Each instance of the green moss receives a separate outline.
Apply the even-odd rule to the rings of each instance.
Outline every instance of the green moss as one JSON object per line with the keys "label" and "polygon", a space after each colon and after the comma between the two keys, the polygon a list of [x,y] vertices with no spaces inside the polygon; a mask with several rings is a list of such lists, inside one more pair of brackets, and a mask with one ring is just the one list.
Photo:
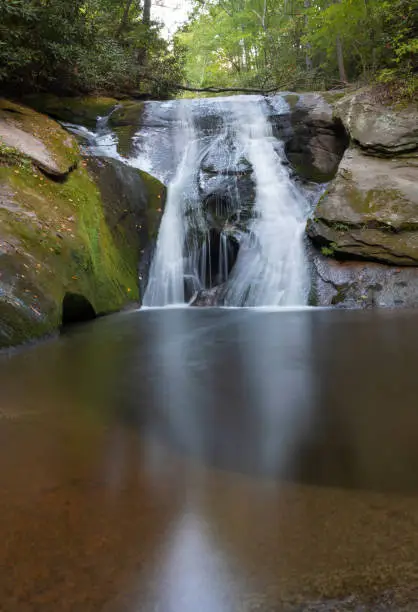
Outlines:
{"label": "green moss", "polygon": [[133,100],[126,100],[118,103],[118,107],[116,109],[111,115],[109,119],[109,124],[114,127],[123,126],[134,126],[138,130],[144,109],[144,102],[141,102]]}
{"label": "green moss", "polygon": [[98,313],[115,311],[139,297],[136,260],[119,245],[105,221],[102,202],[96,186],[83,165],[73,171],[63,184],[49,180],[31,169],[2,166],[0,170],[0,182],[6,187],[4,205],[0,210],[0,253],[3,243],[9,251],[1,258],[2,280],[12,293],[2,298],[1,311],[3,315],[0,325],[0,344],[14,343],[41,335],[58,327],[61,321],[62,300],[67,291],[84,295]]}
{"label": "green moss", "polygon": [[333,305],[337,305],[345,301],[345,300],[347,296],[347,292],[350,287],[350,283],[343,283],[345,284],[337,285],[337,293],[332,297],[331,304]]}
{"label": "green moss", "polygon": [[7,146],[2,142],[0,140],[0,166],[6,165],[10,165],[18,167],[31,167],[32,163],[31,159],[20,151],[14,147]]}
{"label": "green moss", "polygon": [[39,338],[54,331],[55,327],[47,318],[38,316],[31,306],[9,298],[2,296],[0,298],[0,347],[21,344],[31,339]]}
{"label": "green moss", "polygon": [[57,165],[58,169],[64,173],[76,165],[79,157],[79,151],[78,146],[74,138],[69,134],[58,124],[47,117],[25,106],[19,105],[4,99],[0,99],[0,117],[36,138],[43,143]]}
{"label": "green moss", "polygon": [[147,218],[148,234],[149,232],[148,238],[152,240],[157,238],[159,228],[165,200],[165,196],[166,190],[160,181],[154,177],[143,171],[140,171],[141,176],[146,186],[148,205],[146,210]]}
{"label": "green moss", "polygon": [[338,101],[347,95],[346,92],[337,92],[327,91],[325,92],[321,92],[321,95],[323,98],[327,103],[332,105],[334,103]]}
{"label": "green moss", "polygon": [[39,112],[44,113],[57,120],[80,124],[92,128],[96,126],[98,116],[105,116],[109,114],[114,107],[118,104],[118,100],[108,97],[95,96],[73,97],[60,97],[50,94],[37,94],[25,97],[25,102]]}

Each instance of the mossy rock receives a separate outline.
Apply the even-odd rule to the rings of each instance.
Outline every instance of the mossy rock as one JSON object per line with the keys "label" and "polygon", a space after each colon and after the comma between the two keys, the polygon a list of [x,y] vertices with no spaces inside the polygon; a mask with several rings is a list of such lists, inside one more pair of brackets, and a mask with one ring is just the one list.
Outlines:
{"label": "mossy rock", "polygon": [[0,325],[0,346],[5,346],[40,336],[57,329],[61,323],[63,298],[67,292],[81,294],[91,303],[96,313],[116,311],[139,296],[136,264],[126,258],[106,222],[100,192],[82,164],[63,184],[50,180],[34,169],[10,167],[0,167],[1,206],[0,211],[0,308],[2,315]]}
{"label": "mossy rock", "polygon": [[294,109],[298,102],[300,98],[300,95],[292,93],[290,94],[286,94],[284,97],[285,100],[288,104],[291,110]]}
{"label": "mossy rock", "polygon": [[320,200],[315,210],[313,218],[308,221],[307,233],[319,248],[333,250],[333,256],[338,258],[363,259],[399,266],[418,266],[418,192],[416,188],[418,180],[418,167],[407,163],[364,156],[359,149],[350,149],[345,155],[336,177]]}
{"label": "mossy rock", "polygon": [[113,233],[117,245],[125,260],[132,267],[139,270],[140,294],[145,290],[147,279],[148,271],[164,208],[166,196],[166,188],[160,181],[145,172],[126,165],[117,160],[106,158],[89,158],[88,163],[89,168],[100,190],[107,224]]}
{"label": "mossy rock", "polygon": [[79,158],[78,146],[74,138],[53,120],[27,107],[4,99],[0,99],[0,161],[2,165],[9,163],[11,151],[15,151],[16,155],[30,160],[46,173],[57,176],[64,176],[76,165]]}
{"label": "mossy rock", "polygon": [[120,102],[115,98],[100,96],[66,97],[61,97],[51,94],[35,94],[25,98],[25,102],[30,106],[40,112],[48,115],[57,120],[82,125],[89,128],[94,128],[97,123],[97,118],[108,115]]}
{"label": "mossy rock", "polygon": [[122,156],[129,157],[133,151],[133,138],[140,128],[144,109],[144,102],[131,100],[126,100],[119,103],[115,110],[111,114],[109,118],[109,125],[118,137],[118,151]]}

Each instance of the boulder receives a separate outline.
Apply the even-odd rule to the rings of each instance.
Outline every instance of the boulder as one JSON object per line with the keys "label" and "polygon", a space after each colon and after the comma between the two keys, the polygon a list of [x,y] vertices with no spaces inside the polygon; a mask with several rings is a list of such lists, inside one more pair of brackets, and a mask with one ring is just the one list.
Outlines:
{"label": "boulder", "polygon": [[321,94],[289,94],[284,97],[289,104],[290,130],[284,114],[276,120],[275,134],[285,141],[285,152],[293,168],[299,176],[305,179],[321,183],[331,180],[337,171],[340,162],[348,143],[348,136],[340,120],[334,117],[332,107]]}
{"label": "boulder", "polygon": [[[109,160],[88,163],[78,156],[63,176],[39,171],[39,160],[33,156],[3,145],[0,149],[0,347],[15,345],[57,330],[68,317],[68,296],[77,296],[77,308],[71,308],[71,320],[119,310],[140,299],[140,290],[138,277],[138,262],[141,251],[146,249],[148,238],[155,237],[164,202],[165,188],[157,181],[144,173]],[[44,121],[55,137],[70,138],[68,134],[50,119],[36,117],[33,126]],[[135,199],[132,192],[134,184],[138,192]],[[16,120],[20,118],[19,109]]]}
{"label": "boulder", "polygon": [[49,175],[59,178],[63,178],[76,166],[78,159],[78,147],[75,139],[58,124],[49,118],[42,115],[33,110],[0,98],[0,144],[3,156],[13,157],[13,152],[28,159],[37,167]]}
{"label": "boulder", "polygon": [[404,107],[384,105],[378,101],[372,90],[366,89],[340,99],[334,106],[334,117],[340,119],[349,133],[353,141],[370,154],[374,155],[391,156],[410,153],[418,150],[418,107],[416,103]]}
{"label": "boulder", "polygon": [[367,259],[394,265],[418,266],[418,160],[413,158],[385,159],[375,158],[363,155],[359,149],[353,148],[346,152],[336,177],[332,182],[316,207],[313,218],[308,221],[307,233],[316,245],[325,249],[328,254],[341,258]]}
{"label": "boulder", "polygon": [[110,158],[88,158],[88,168],[100,191],[106,223],[113,235],[118,248],[132,269],[139,269],[139,301],[145,290],[149,268],[164,208],[166,196],[166,188],[162,183],[148,173],[126,165],[120,161]]}
{"label": "boulder", "polygon": [[409,308],[418,307],[418,268],[408,267],[399,268],[382,264],[369,262],[348,261],[342,262],[328,258],[316,253],[313,258],[313,276],[310,297],[310,304],[316,306],[334,307],[343,308],[402,307]]}
{"label": "boulder", "polygon": [[225,285],[222,284],[217,286],[210,289],[206,289],[198,291],[193,298],[190,305],[196,307],[214,307],[223,305],[223,300],[225,289]]}

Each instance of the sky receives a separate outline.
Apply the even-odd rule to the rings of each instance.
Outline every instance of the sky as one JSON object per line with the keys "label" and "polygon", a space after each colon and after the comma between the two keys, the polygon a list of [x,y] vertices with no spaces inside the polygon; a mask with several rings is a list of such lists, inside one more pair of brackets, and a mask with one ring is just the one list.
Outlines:
{"label": "sky", "polygon": [[165,37],[169,38],[175,31],[186,19],[187,15],[191,8],[191,0],[154,0],[152,4],[152,18],[163,22],[165,27],[163,33]]}

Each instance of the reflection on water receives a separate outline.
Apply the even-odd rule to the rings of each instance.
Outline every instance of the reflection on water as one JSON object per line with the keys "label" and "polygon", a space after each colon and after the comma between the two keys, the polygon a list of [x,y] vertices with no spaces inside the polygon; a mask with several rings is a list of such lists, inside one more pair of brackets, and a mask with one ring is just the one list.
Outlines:
{"label": "reflection on water", "polygon": [[[336,597],[390,597],[392,587],[413,588],[418,567],[418,427],[416,362],[418,329],[413,312],[386,313],[313,311],[281,312],[176,309],[130,313],[97,321],[59,339],[0,357],[0,509],[2,520],[0,527],[0,598],[6,610],[131,610],[173,612],[299,609],[296,602]],[[313,603],[311,610],[329,609]]]}

